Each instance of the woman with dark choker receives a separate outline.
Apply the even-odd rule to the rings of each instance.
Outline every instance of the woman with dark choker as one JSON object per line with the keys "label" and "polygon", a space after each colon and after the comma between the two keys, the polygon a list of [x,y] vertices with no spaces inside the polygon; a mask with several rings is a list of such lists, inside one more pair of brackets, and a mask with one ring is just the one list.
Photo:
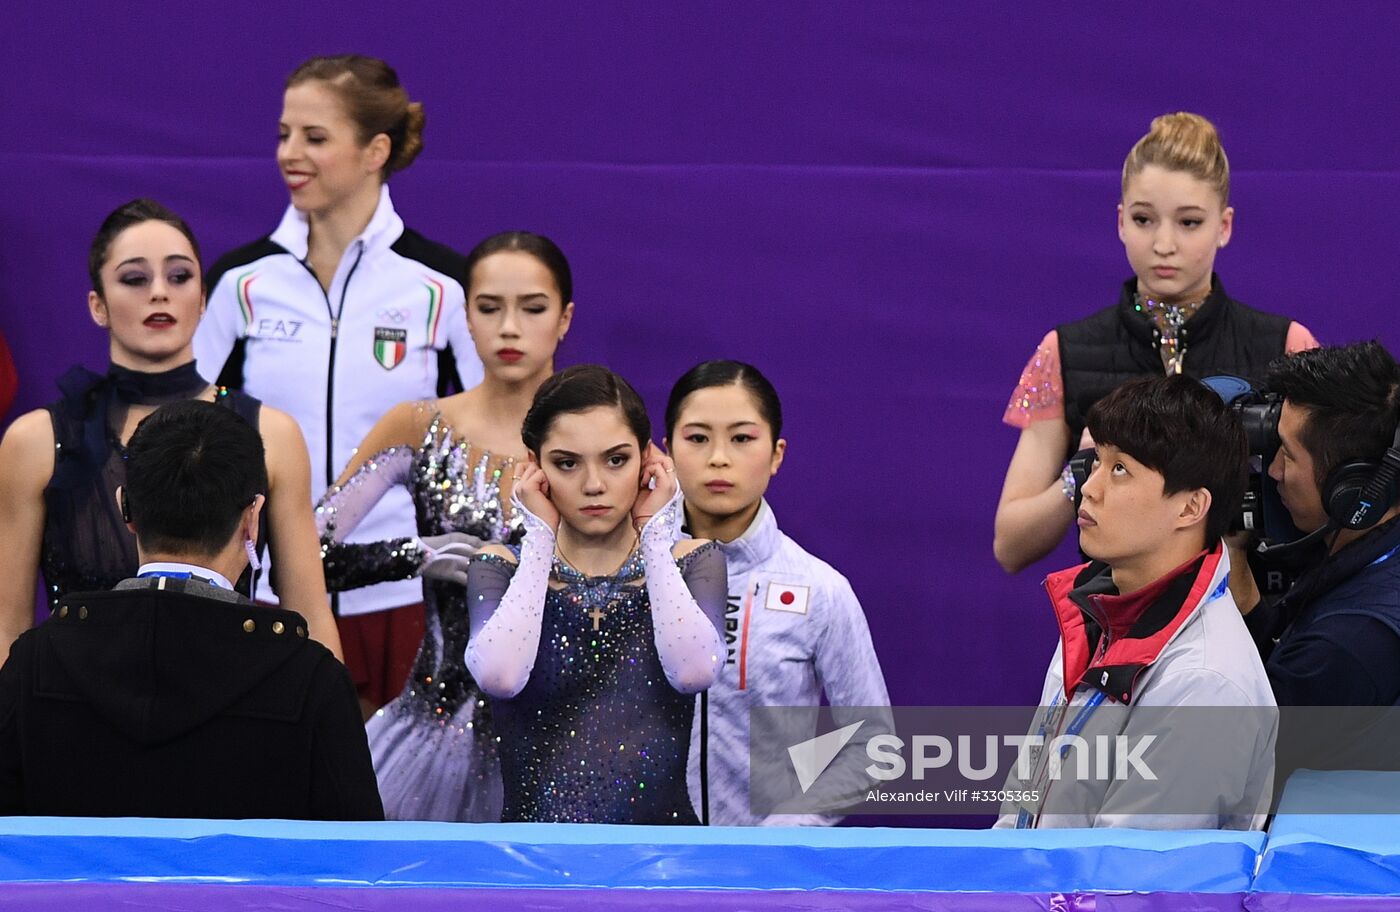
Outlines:
{"label": "woman with dark choker", "polygon": [[1117,230],[1135,276],[1122,285],[1117,304],[1047,332],[1025,367],[1002,420],[1021,431],[996,511],[994,553],[1001,567],[1013,574],[1049,554],[1063,538],[1075,515],[1074,477],[1066,460],[1093,443],[1084,429],[1089,407],[1121,383],[1136,376],[1180,373],[1199,378],[1222,373],[1257,379],[1272,359],[1318,345],[1310,332],[1295,320],[1253,309],[1229,297],[1213,270],[1216,255],[1231,239],[1234,210],[1229,205],[1229,164],[1214,125],[1199,115],[1181,112],[1155,118],[1148,133],[1134,145],[1123,166]]}
{"label": "woman with dark choker", "polygon": [[[142,198],[121,206],[106,218],[89,249],[90,317],[110,335],[110,365],[104,376],[76,366],[59,380],[62,399],[17,418],[0,443],[0,577],[8,581],[0,595],[0,655],[6,655],[13,640],[31,625],[37,572],[42,570],[51,607],[69,592],[106,589],[135,574],[138,566],[135,540],[118,507],[114,490],[124,482],[124,446],[138,422],[164,403],[195,397],[227,406],[257,428],[264,439],[269,485],[264,533],[284,572],[278,580],[285,606],[306,617],[311,635],[339,656],[340,645],[326,596],[310,502],[308,457],[299,429],[288,416],[245,395],[209,385],[196,371],[191,341],[204,309],[204,290],[197,242],[185,221],[159,204]],[[238,588],[250,593],[251,581],[246,573]]]}

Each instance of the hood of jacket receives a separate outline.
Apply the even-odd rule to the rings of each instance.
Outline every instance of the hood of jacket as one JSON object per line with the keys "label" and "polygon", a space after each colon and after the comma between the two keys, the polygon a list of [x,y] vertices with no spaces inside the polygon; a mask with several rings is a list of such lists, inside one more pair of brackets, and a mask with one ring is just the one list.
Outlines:
{"label": "hood of jacket", "polygon": [[[300,716],[317,662],[292,662],[306,649],[322,649],[307,638],[307,623],[297,612],[211,598],[187,592],[150,589],[126,589],[69,596],[43,628],[35,648],[35,697],[85,702],[114,727],[141,745],[157,744],[180,736],[220,715],[242,715],[292,721]],[[279,673],[276,688],[260,686],[275,673]]]}

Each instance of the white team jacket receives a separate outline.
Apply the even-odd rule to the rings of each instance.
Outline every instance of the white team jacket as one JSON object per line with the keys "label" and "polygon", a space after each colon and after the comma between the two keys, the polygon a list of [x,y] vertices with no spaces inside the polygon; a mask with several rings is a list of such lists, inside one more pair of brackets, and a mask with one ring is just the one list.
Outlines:
{"label": "white team jacket", "polygon": [[[208,309],[194,339],[198,369],[205,378],[241,389],[296,418],[305,436],[311,460],[313,500],[321,494],[347,464],[361,440],[383,414],[400,402],[440,395],[453,371],[464,389],[479,383],[483,372],[467,329],[465,310],[465,257],[406,228],[394,209],[386,185],[369,226],[349,245],[326,293],[305,261],[308,251],[307,217],[290,206],[272,235],[223,256],[208,273]],[[373,541],[416,534],[412,505],[406,491],[396,487],[369,513],[349,541]],[[340,614],[360,614],[421,601],[421,584],[416,579],[379,584],[339,595]],[[271,591],[264,582],[258,596],[269,600]]]}
{"label": "white team jacket", "polygon": [[[1047,670],[1038,713],[1027,736],[1083,738],[1084,768],[1077,747],[1064,747],[1061,777],[1047,779],[1048,751],[1025,748],[1027,778],[1014,768],[1005,783],[1009,794],[995,827],[1016,827],[1019,819],[1041,828],[1110,826],[1155,829],[1262,829],[1271,797],[1278,718],[1276,704],[1259,655],[1228,588],[1229,557],[1219,545],[1189,568],[1130,597],[1116,596],[1104,564],[1089,564],[1052,574],[1045,583],[1061,626],[1061,639]],[[1097,653],[1086,635],[1086,617],[1097,617],[1114,634],[1100,639]],[[1115,614],[1127,600],[1152,603],[1139,618]],[[1133,752],[1156,779],[1150,779],[1126,761]],[[1066,677],[1074,683],[1066,695]]]}
{"label": "white team jacket", "polygon": [[[750,708],[755,706],[818,707],[823,691],[832,707],[889,707],[889,697],[862,608],[847,579],[828,564],[806,551],[781,531],[766,500],[748,529],[737,540],[719,544],[726,557],[730,588],[725,631],[728,659],[702,702],[698,702],[687,775],[691,798],[702,820],[706,798],[711,825],[831,825],[840,818],[816,814],[757,816],[750,809]],[[701,753],[702,732],[707,736],[704,787],[702,791]],[[785,744],[768,746],[785,758]],[[703,727],[700,705],[709,704]]]}

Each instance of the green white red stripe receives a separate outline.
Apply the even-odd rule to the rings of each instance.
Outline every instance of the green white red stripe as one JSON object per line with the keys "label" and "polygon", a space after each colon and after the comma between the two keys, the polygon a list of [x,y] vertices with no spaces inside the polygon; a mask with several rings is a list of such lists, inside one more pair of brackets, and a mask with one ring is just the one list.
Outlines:
{"label": "green white red stripe", "polygon": [[425,328],[428,340],[428,347],[435,347],[436,335],[440,319],[444,294],[444,288],[442,283],[425,276],[425,287],[428,291],[429,297],[429,309]]}
{"label": "green white red stripe", "polygon": [[250,270],[237,277],[235,285],[237,298],[245,323],[245,330],[252,325],[254,318],[254,310],[250,295],[250,287],[258,276],[257,270]]}

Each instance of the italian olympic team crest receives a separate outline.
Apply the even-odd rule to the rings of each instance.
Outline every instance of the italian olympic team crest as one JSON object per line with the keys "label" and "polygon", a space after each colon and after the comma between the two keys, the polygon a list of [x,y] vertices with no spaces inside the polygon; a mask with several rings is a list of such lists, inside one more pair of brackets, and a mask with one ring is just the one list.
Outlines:
{"label": "italian olympic team crest", "polygon": [[382,327],[375,327],[375,333],[373,351],[376,362],[386,370],[392,370],[405,359],[407,347],[407,330]]}

